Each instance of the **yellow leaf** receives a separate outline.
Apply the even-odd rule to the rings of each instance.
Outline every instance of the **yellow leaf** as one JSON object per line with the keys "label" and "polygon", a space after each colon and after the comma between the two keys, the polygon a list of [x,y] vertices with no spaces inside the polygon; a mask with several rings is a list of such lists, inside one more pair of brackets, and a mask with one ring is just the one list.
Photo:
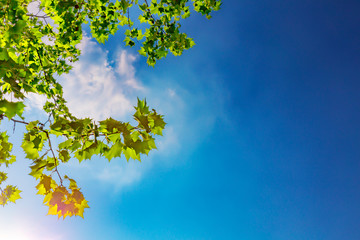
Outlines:
{"label": "yellow leaf", "polygon": [[22,192],[15,187],[10,185],[5,189],[5,192],[8,188],[9,189],[8,192],[8,200],[11,202],[15,203],[17,201],[15,200],[21,199],[20,192]]}
{"label": "yellow leaf", "polygon": [[76,203],[81,204],[84,199],[84,197],[82,193],[78,190],[73,190],[73,192],[71,196],[75,201]]}
{"label": "yellow leaf", "polygon": [[59,205],[63,200],[65,196],[65,193],[57,189],[52,193],[52,197],[50,201],[49,202],[50,205],[55,205],[57,204],[59,209]]}
{"label": "yellow leaf", "polygon": [[49,208],[48,215],[57,215],[57,211],[58,213],[57,209],[57,205],[53,206],[50,206]]}
{"label": "yellow leaf", "polygon": [[[45,190],[46,193],[51,192],[49,191],[53,188],[51,186],[54,182],[54,180],[52,180],[51,176],[48,176],[44,174],[43,173],[42,178],[39,183],[36,187],[39,191],[38,194],[40,194],[44,195],[44,190]],[[44,189],[41,189],[42,186]]]}
{"label": "yellow leaf", "polygon": [[0,198],[0,205],[4,205],[3,206],[7,203],[7,199],[4,193],[1,193]]}

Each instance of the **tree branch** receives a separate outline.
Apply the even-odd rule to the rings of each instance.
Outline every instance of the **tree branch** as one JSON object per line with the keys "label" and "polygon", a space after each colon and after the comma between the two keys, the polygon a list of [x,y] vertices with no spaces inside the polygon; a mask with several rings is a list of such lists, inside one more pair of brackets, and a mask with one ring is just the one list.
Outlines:
{"label": "tree branch", "polygon": [[15,123],[21,123],[27,125],[30,123],[24,121],[18,120],[11,118],[13,119],[9,119]]}
{"label": "tree branch", "polygon": [[50,16],[45,15],[41,16],[30,14],[26,14],[26,16],[34,17],[46,19],[46,18],[50,18]]}
{"label": "tree branch", "polygon": [[53,150],[51,142],[49,135],[50,134],[46,131],[43,131],[46,133],[48,140],[49,147],[55,161],[55,170],[54,170],[57,174],[59,178],[61,185],[62,187],[63,185],[63,181],[59,173],[57,168],[58,164],[58,161]]}

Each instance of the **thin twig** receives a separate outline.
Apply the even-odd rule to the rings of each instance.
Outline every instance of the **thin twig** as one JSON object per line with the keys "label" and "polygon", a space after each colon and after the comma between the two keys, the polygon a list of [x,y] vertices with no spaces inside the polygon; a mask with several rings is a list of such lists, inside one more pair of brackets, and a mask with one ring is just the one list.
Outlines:
{"label": "thin twig", "polygon": [[18,120],[11,118],[13,119],[9,119],[15,123],[21,123],[27,125],[30,123],[24,121]]}
{"label": "thin twig", "polygon": [[58,161],[52,148],[51,141],[49,135],[50,134],[46,131],[43,131],[46,133],[48,140],[49,147],[52,154],[54,158],[55,162],[55,170],[54,170],[57,174],[59,178],[61,185],[61,186],[63,185],[63,181],[59,173],[57,168],[58,164]]}
{"label": "thin twig", "polygon": [[50,119],[52,114],[53,113],[50,113],[48,118],[46,122],[43,123],[43,125],[46,125],[49,121],[50,125],[52,124]]}
{"label": "thin twig", "polygon": [[41,16],[30,14],[25,15],[27,16],[41,18],[43,18],[45,21],[46,18],[50,18],[50,16],[45,15]]}

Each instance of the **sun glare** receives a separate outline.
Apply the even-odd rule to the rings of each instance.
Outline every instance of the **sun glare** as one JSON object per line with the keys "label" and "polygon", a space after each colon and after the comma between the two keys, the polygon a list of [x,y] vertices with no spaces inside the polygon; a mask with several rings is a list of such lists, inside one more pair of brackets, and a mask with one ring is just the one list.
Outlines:
{"label": "sun glare", "polygon": [[3,240],[34,240],[36,239],[23,232],[18,230],[13,231],[5,230],[1,230],[0,233],[0,239]]}
{"label": "sun glare", "polygon": [[23,223],[19,223],[19,227],[16,227],[12,226],[4,229],[0,229],[0,240],[57,240],[66,239],[62,235],[46,232],[48,231],[44,232],[38,233],[38,228],[34,226],[32,228],[28,227],[22,222]]}

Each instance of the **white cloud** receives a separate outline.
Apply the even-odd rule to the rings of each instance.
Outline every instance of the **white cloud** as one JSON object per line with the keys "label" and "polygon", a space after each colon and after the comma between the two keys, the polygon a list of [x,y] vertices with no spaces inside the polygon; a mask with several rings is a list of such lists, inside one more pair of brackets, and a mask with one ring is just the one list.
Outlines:
{"label": "white cloud", "polygon": [[90,117],[96,120],[102,120],[109,117],[125,117],[133,110],[131,99],[134,91],[140,86],[135,79],[135,71],[131,64],[134,60],[132,56],[123,51],[121,54],[121,58],[120,62],[122,66],[130,66],[127,68],[122,68],[120,74],[110,65],[108,58],[108,52],[103,50],[93,41],[89,37],[85,36],[79,46],[82,52],[82,54],[79,61],[74,64],[74,67],[69,74],[60,78],[64,89],[64,96],[68,103],[69,110],[76,116],[81,117]]}
{"label": "white cloud", "polygon": [[116,70],[117,73],[125,79],[125,84],[134,89],[139,90],[144,90],[144,88],[141,84],[141,83],[136,80],[135,75],[135,69],[133,65],[133,64],[136,59],[135,55],[130,54],[125,50],[120,50],[117,55]]}
{"label": "white cloud", "polygon": [[[78,46],[82,53],[79,61],[73,64],[73,68],[69,74],[61,76],[59,80],[63,87],[64,95],[71,113],[80,118],[90,117],[96,120],[102,120],[109,117],[124,117],[133,110],[132,105],[130,100],[131,94],[126,94],[126,91],[130,92],[135,89],[141,89],[140,85],[135,79],[135,69],[131,64],[135,59],[132,55],[128,55],[125,51],[121,51],[121,60],[119,61],[123,67],[128,66],[128,73],[124,67],[119,75],[111,65],[108,60],[108,52],[101,49],[99,45],[88,37],[84,36],[83,40]],[[29,93],[27,97],[28,101],[29,109],[41,109],[46,101],[46,96]]]}
{"label": "white cloud", "polygon": [[42,110],[44,105],[47,100],[47,98],[45,95],[41,95],[33,93],[28,93],[26,97],[27,99],[26,106],[25,110],[29,111],[33,109],[37,109]]}

